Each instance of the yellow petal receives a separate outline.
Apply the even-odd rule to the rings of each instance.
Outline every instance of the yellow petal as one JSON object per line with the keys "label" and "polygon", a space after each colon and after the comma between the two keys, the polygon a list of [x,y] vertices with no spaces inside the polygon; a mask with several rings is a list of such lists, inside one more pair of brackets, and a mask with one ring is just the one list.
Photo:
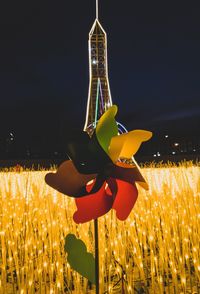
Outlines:
{"label": "yellow petal", "polygon": [[152,133],[148,131],[142,130],[135,130],[127,133],[121,134],[123,135],[114,136],[111,140],[109,148],[109,155],[113,162],[115,162],[120,158],[125,158],[130,159],[138,150],[142,142],[149,140],[152,136]]}

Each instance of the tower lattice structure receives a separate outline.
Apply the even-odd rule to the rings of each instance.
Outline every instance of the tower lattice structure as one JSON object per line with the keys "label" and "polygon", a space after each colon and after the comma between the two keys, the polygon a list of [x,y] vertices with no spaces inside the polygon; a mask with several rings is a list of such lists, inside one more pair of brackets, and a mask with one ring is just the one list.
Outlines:
{"label": "tower lattice structure", "polygon": [[89,67],[89,88],[87,106],[86,119],[85,123],[84,130],[91,134],[93,130],[96,126],[96,124],[102,114],[112,105],[112,101],[109,83],[108,74],[107,49],[107,37],[106,33],[103,28],[98,19],[98,0],[97,2],[97,7],[96,18],[91,29],[89,33]]}

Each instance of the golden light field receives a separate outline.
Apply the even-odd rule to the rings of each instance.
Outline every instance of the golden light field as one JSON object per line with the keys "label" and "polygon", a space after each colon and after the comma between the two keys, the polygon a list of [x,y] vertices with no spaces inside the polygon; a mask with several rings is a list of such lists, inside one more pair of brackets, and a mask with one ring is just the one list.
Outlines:
{"label": "golden light field", "polygon": [[[199,248],[200,238],[200,168],[188,162],[177,167],[173,166],[143,168],[143,172],[149,183],[151,189],[147,192],[140,188],[138,200],[129,218],[124,223],[116,220],[114,211],[99,219],[100,265],[100,293],[123,293],[122,286],[125,293],[200,293],[200,252]],[[0,293],[73,293],[77,294],[86,293],[95,293],[95,288],[77,273],[73,271],[67,263],[64,248],[64,237],[69,233],[73,233],[87,244],[89,251],[93,252],[93,222],[82,225],[76,225],[72,218],[75,207],[74,200],[60,194],[46,185],[44,181],[45,171],[7,172],[1,171],[0,176]]]}

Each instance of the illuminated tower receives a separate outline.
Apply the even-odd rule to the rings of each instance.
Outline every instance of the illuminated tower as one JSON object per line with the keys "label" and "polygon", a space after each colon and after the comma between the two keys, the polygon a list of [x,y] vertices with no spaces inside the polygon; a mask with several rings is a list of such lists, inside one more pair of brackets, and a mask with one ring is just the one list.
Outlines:
{"label": "illuminated tower", "polygon": [[89,75],[89,88],[87,106],[86,118],[84,130],[92,134],[92,130],[96,127],[96,124],[101,115],[112,105],[112,101],[108,77],[107,51],[107,38],[106,33],[100,23],[98,17],[98,0],[96,0],[96,18],[91,29],[89,33]]}

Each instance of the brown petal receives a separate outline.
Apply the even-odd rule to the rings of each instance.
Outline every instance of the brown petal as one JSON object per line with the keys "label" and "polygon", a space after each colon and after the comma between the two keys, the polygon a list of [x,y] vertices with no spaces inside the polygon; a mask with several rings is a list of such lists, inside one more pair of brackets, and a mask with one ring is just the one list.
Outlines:
{"label": "brown petal", "polygon": [[74,197],[81,197],[87,195],[88,193],[85,188],[86,184],[90,181],[96,178],[97,174],[87,174],[89,175],[79,173],[71,160],[67,160],[69,161],[64,161],[59,167],[56,173],[48,173],[45,178],[46,183],[53,188],[62,193],[69,196]]}

